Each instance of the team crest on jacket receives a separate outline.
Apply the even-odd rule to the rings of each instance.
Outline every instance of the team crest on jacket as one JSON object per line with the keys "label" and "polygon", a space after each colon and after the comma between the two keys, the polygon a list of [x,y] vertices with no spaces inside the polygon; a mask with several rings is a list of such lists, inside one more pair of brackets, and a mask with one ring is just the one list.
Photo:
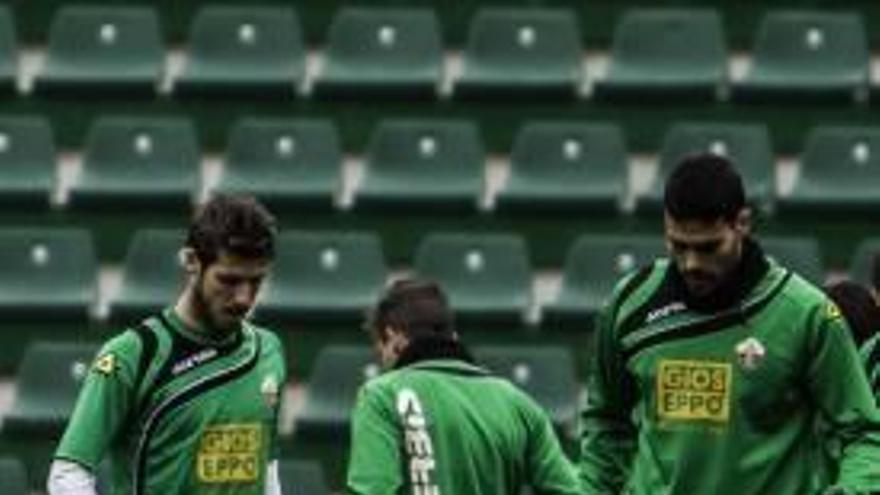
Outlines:
{"label": "team crest on jacket", "polygon": [[746,370],[754,370],[762,363],[766,355],[766,350],[763,344],[757,338],[750,337],[737,344],[735,348],[739,363],[742,368]]}
{"label": "team crest on jacket", "polygon": [[273,408],[278,404],[280,396],[280,388],[277,379],[272,375],[267,375],[263,380],[260,389],[261,394],[268,407]]}

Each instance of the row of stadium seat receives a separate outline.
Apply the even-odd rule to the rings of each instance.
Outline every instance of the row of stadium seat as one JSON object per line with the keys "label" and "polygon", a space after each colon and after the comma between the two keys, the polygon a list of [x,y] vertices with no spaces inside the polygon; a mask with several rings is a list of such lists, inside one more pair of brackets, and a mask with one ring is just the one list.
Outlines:
{"label": "row of stadium seat", "polygon": [[[433,98],[446,94],[441,85],[454,72],[446,61],[439,23],[432,9],[342,7],[334,18],[321,51],[323,63],[318,73],[309,75],[307,51],[296,11],[288,7],[212,6],[201,9],[191,25],[183,71],[175,78],[171,92],[177,96],[272,98],[292,98],[301,93],[330,98],[388,96],[404,100],[416,97]],[[584,45],[574,13],[563,9],[484,8],[475,14],[462,55],[461,72],[452,84],[453,97],[487,99],[527,97],[570,98],[587,96],[586,77],[597,69],[583,66]],[[853,13],[770,10],[755,35],[752,66],[743,79],[732,84],[734,100],[745,102],[814,101],[848,102],[867,98],[870,78],[869,46],[862,17]],[[599,80],[594,91],[597,100],[643,102],[648,98],[712,101],[728,94],[728,55],[720,15],[712,9],[632,9],[621,19],[615,32],[607,77]],[[149,7],[116,7],[66,6],[57,13],[50,26],[44,65],[34,78],[33,90],[40,95],[152,96],[165,91],[160,83],[167,69],[157,13]],[[0,82],[10,92],[16,91],[16,41],[10,12],[0,8]]]}
{"label": "row of stadium seat", "polygon": [[[557,298],[542,302],[533,289],[533,272],[525,242],[517,235],[436,233],[424,237],[409,265],[416,273],[441,281],[449,293],[460,322],[514,326],[536,322],[539,302],[544,326],[588,328],[593,315],[609,293],[616,278],[664,253],[660,237],[583,235],[570,246],[562,272],[561,288]],[[390,275],[380,239],[372,233],[291,231],[281,234],[275,267],[256,311],[257,319],[276,322],[357,322]],[[96,301],[96,262],[89,234],[82,229],[0,229],[0,279],[18,281],[0,288],[0,317],[8,321],[86,321]],[[128,323],[164,307],[179,287],[181,275],[177,252],[183,241],[182,230],[145,229],[139,230],[132,240],[123,267],[121,286],[114,294],[103,294],[103,300],[109,300],[109,320]],[[768,251],[812,281],[821,283],[825,276],[816,239],[785,237],[762,239]],[[854,278],[864,279],[870,251],[878,246],[876,240],[866,240],[853,259]]]}
{"label": "row of stadium seat", "polygon": [[[406,209],[436,212],[473,212],[487,210],[514,214],[544,212],[561,214],[584,213],[614,214],[631,210],[630,197],[634,196],[637,213],[658,213],[665,179],[682,155],[704,150],[731,157],[740,167],[752,202],[763,210],[797,214],[831,210],[846,213],[866,213],[880,206],[880,127],[819,126],[810,133],[804,147],[798,180],[783,194],[777,182],[774,150],[766,127],[758,124],[681,123],[670,126],[660,150],[658,170],[644,192],[631,187],[626,141],[619,127],[609,124],[578,122],[530,122],[521,128],[509,153],[508,173],[501,188],[489,187],[487,155],[477,127],[467,120],[385,120],[379,123],[363,155],[362,181],[344,177],[343,155],[336,128],[328,120],[243,118],[231,130],[218,180],[209,189],[253,193],[276,211],[382,210]],[[81,167],[60,205],[74,211],[111,211],[120,208],[146,207],[153,211],[188,211],[208,178],[200,176],[202,155],[191,120],[174,117],[103,117],[93,123],[83,146]],[[48,208],[59,187],[56,152],[50,125],[41,117],[1,117],[0,128],[0,205],[18,208]]]}
{"label": "row of stadium seat", "polygon": [[[29,347],[17,372],[17,393],[11,408],[0,420],[0,453],[11,451],[24,457],[35,472],[44,473],[48,458],[60,432],[70,415],[83,379],[98,348],[95,344],[38,342]],[[308,383],[304,404],[294,417],[293,437],[283,439],[282,451],[297,455],[324,451],[330,464],[339,464],[348,442],[349,417],[353,409],[357,390],[364,381],[377,375],[379,370],[373,350],[368,346],[331,345],[321,350],[316,360],[315,369]],[[577,409],[580,387],[571,350],[556,346],[524,347],[477,345],[472,348],[476,359],[495,373],[509,379],[528,393],[548,412],[560,437],[569,445],[575,440]]]}

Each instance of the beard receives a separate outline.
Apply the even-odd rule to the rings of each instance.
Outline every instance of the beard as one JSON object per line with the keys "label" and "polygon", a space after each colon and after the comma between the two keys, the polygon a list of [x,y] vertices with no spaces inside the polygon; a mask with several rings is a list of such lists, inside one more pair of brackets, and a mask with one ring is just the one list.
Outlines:
{"label": "beard", "polygon": [[220,334],[216,336],[223,337],[227,335],[238,328],[243,318],[224,322],[219,320],[205,294],[204,287],[204,275],[200,274],[196,282],[193,293],[193,301],[195,312],[199,316],[201,321],[207,328],[210,332]]}

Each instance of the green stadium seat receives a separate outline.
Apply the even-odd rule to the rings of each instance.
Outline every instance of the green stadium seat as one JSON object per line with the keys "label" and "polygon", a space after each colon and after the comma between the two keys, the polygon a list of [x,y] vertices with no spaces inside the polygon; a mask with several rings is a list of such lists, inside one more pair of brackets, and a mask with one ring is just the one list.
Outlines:
{"label": "green stadium seat", "polygon": [[71,187],[69,201],[72,209],[105,210],[121,207],[131,208],[136,206],[159,210],[189,211],[200,171],[200,154],[194,129],[190,121],[182,118],[142,117],[104,117],[98,119],[89,130],[84,149],[82,172],[77,182]]}
{"label": "green stadium seat", "polygon": [[359,322],[363,317],[365,310],[373,304],[384,285],[387,270],[380,240],[376,235],[369,233],[347,232],[286,232],[280,236],[276,249],[276,260],[272,270],[272,276],[257,307],[257,317],[276,322],[329,321]]}
{"label": "green stadium seat", "polygon": [[586,212],[612,214],[618,212],[626,188],[627,176],[626,148],[620,129],[613,125],[552,122],[533,122],[523,127],[516,137],[510,159],[510,175],[504,187],[495,198],[495,209],[500,212],[528,212],[545,211],[568,213]]}
{"label": "green stadium seat", "polygon": [[428,235],[419,245],[415,254],[413,266],[418,275],[437,281],[446,290],[458,323],[466,325],[520,326],[528,315],[531,301],[531,270],[527,248],[522,238],[514,235],[498,234],[469,234],[441,233]]}
{"label": "green stadium seat", "polygon": [[220,191],[252,193],[278,215],[288,211],[313,210],[331,210],[334,205],[334,193],[340,187],[341,179],[342,153],[336,129],[331,122],[323,120],[310,120],[246,118],[239,121],[232,129],[227,147],[225,164],[216,187]]}
{"label": "green stadium seat", "polygon": [[367,380],[378,375],[381,369],[376,361],[374,352],[369,346],[329,345],[320,351],[315,361],[303,406],[295,421],[294,442],[301,442],[316,439],[333,441],[345,445],[349,436],[349,425],[350,415],[355,405],[358,388]]}
{"label": "green stadium seat", "polygon": [[46,436],[57,439],[72,412],[82,382],[98,349],[98,344],[40,341],[31,345],[25,353],[16,376],[17,388],[16,396],[9,412],[3,417],[2,430],[3,435],[33,435],[39,437]]}
{"label": "green stadium seat", "polygon": [[615,29],[608,76],[596,82],[595,98],[603,100],[643,102],[647,98],[660,101],[679,100],[714,101],[718,96],[726,80],[727,51],[720,17],[716,11],[709,9],[632,9],[626,13]]}
{"label": "green stadium seat", "polygon": [[754,43],[752,65],[742,81],[734,85],[734,97],[737,101],[774,103],[785,102],[851,102],[858,95],[867,92],[869,77],[869,51],[866,33],[862,18],[858,14],[821,11],[770,11],[763,19]]}
{"label": "green stadium seat", "polygon": [[181,96],[272,98],[294,97],[305,76],[305,52],[299,18],[293,8],[264,6],[209,6],[199,10],[191,26],[189,35],[188,57],[183,72],[175,82],[174,93]]}
{"label": "green stadium seat", "polygon": [[63,6],[53,17],[49,30],[45,64],[42,71],[36,75],[34,89],[38,94],[76,97],[93,96],[104,98],[116,96],[155,96],[164,63],[164,49],[156,12],[148,7]]}
{"label": "green stadium seat", "polygon": [[471,23],[463,56],[462,76],[455,82],[454,93],[455,98],[478,99],[514,98],[521,96],[548,98],[575,98],[585,73],[582,63],[581,35],[574,15],[569,10],[555,9],[484,8],[478,11]]}
{"label": "green stadium seat", "polygon": [[789,237],[761,236],[758,241],[767,254],[775,259],[785,267],[792,270],[811,282],[819,286],[824,283],[825,275],[818,241],[811,237]]}
{"label": "green stadium seat", "polygon": [[45,210],[49,209],[52,192],[55,185],[55,145],[52,130],[48,121],[41,117],[23,117],[8,116],[0,118],[0,205],[6,208],[14,208],[22,210]]}
{"label": "green stadium seat", "polygon": [[853,280],[870,287],[872,286],[872,267],[874,256],[880,253],[880,237],[866,237],[857,244],[854,252],[850,260],[849,269],[849,277]]}
{"label": "green stadium seat", "polygon": [[96,257],[92,239],[88,231],[74,228],[5,228],[0,231],[0,280],[8,281],[0,287],[0,315],[8,322],[60,322],[82,324],[88,320],[90,308],[95,299],[97,266]]}
{"label": "green stadium seat", "polygon": [[522,388],[548,413],[556,428],[566,439],[571,440],[576,437],[579,387],[576,379],[574,359],[570,350],[564,347],[554,346],[506,346],[485,345],[473,347],[473,353],[477,362]]}
{"label": "green stadium seat", "polygon": [[710,152],[729,157],[739,169],[743,177],[749,202],[762,210],[770,210],[775,192],[775,169],[773,151],[768,129],[762,124],[720,123],[677,123],[670,128],[663,141],[658,170],[647,192],[639,197],[637,203],[637,211],[653,214],[662,211],[664,189],[667,178],[678,164],[682,157],[695,152]]}
{"label": "green stadium seat", "polygon": [[333,98],[348,97],[365,98],[387,96],[398,98],[435,98],[441,81],[443,62],[443,51],[438,20],[431,9],[357,8],[342,8],[334,19],[329,31],[323,69],[314,82],[313,90],[316,96]]}
{"label": "green stadium seat", "polygon": [[7,495],[27,495],[30,493],[27,481],[25,466],[18,458],[8,456],[0,457],[0,493]]}
{"label": "green stadium seat", "polygon": [[355,208],[363,210],[420,210],[454,212],[474,212],[482,192],[485,154],[482,142],[475,125],[469,121],[446,120],[387,120],[380,123],[373,135],[367,150],[363,182],[355,192]]}
{"label": "green stadium seat", "polygon": [[815,128],[807,137],[805,148],[801,156],[800,173],[791,193],[778,199],[779,213],[787,215],[873,215],[880,206],[880,140],[880,127],[823,126]]}
{"label": "green stadium seat", "polygon": [[178,254],[185,242],[185,232],[180,230],[147,228],[135,232],[128,247],[123,266],[121,284],[118,292],[111,297],[109,308],[109,319],[116,324],[134,325],[138,321],[159,311],[170,304],[181,286],[183,275]]}
{"label": "green stadium seat", "polygon": [[7,5],[2,5],[0,8],[0,95],[12,96],[16,93],[17,87],[18,59],[17,50],[16,32],[12,13]]}
{"label": "green stadium seat", "polygon": [[577,238],[570,247],[564,263],[561,286],[556,299],[542,306],[541,311],[542,328],[555,329],[590,330],[593,326],[593,319],[611,293],[616,283],[625,275],[638,268],[649,265],[655,258],[666,255],[663,237],[658,235],[599,235],[585,234]]}
{"label": "green stadium seat", "polygon": [[320,463],[315,461],[297,460],[288,460],[284,459],[279,462],[279,476],[281,484],[282,492],[287,495],[330,495],[330,491],[326,483],[323,470]]}

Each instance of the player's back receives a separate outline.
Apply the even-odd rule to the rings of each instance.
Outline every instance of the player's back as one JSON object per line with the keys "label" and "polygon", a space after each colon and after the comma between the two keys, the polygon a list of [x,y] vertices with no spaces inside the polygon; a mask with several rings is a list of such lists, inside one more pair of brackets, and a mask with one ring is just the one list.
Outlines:
{"label": "player's back", "polygon": [[[366,407],[383,417],[374,423],[389,424],[392,437],[400,439],[400,471],[405,475],[396,486],[384,485],[401,493],[480,495],[519,494],[521,486],[532,483],[543,488],[542,493],[577,493],[575,472],[561,453],[547,417],[531,399],[506,380],[495,377],[481,367],[459,360],[440,359],[422,361],[387,373],[367,384],[362,392],[359,408]],[[360,493],[379,493],[367,489]]]}

